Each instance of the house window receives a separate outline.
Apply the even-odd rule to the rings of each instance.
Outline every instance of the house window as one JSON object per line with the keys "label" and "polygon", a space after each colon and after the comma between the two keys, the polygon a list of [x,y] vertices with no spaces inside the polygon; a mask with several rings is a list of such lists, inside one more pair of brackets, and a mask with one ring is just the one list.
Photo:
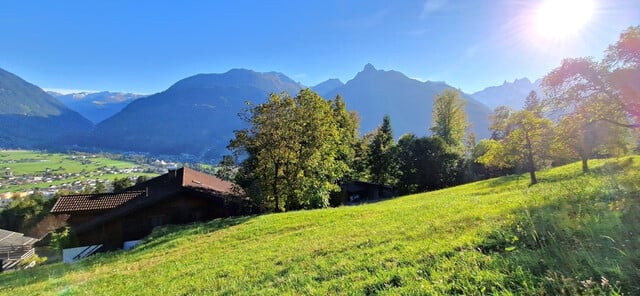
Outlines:
{"label": "house window", "polygon": [[152,216],[150,217],[150,221],[151,227],[153,227],[160,226],[164,224],[164,215],[155,215],[157,216]]}

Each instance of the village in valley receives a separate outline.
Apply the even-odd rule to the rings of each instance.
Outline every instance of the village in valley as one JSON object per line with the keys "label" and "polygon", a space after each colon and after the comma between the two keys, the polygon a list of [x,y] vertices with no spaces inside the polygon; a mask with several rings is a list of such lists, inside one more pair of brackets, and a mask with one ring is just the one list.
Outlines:
{"label": "village in valley", "polygon": [[[174,162],[156,159],[149,160],[139,157],[127,157],[120,155],[112,155],[83,153],[77,152],[65,154],[17,150],[0,150],[0,208],[6,208],[15,198],[24,198],[35,193],[41,194],[48,199],[59,193],[87,193],[94,192],[97,188],[101,191],[112,191],[112,181],[117,178],[129,178],[133,184],[140,178],[150,178],[166,172],[168,167],[176,166]],[[123,160],[112,159],[117,157]]]}

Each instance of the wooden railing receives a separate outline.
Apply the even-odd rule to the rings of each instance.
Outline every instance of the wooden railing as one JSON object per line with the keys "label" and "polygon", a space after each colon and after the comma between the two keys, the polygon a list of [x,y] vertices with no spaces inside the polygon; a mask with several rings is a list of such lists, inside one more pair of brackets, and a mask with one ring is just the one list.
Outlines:
{"label": "wooden railing", "polygon": [[[9,270],[14,268],[23,260],[35,255],[35,250],[32,246],[26,245],[21,245],[19,246],[10,246],[0,247],[0,255],[3,263],[2,270]],[[25,268],[31,267],[36,264],[34,261]]]}
{"label": "wooden railing", "polygon": [[16,245],[14,246],[6,246],[0,247],[0,258],[3,259],[7,260],[12,259],[17,259],[19,258],[26,253],[33,249],[33,247],[29,245]]}

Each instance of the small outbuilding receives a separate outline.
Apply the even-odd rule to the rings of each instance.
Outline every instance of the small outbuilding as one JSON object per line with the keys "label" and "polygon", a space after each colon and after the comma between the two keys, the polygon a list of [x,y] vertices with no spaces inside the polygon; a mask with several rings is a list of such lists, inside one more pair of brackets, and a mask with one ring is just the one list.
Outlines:
{"label": "small outbuilding", "polygon": [[13,268],[23,259],[30,257],[34,254],[34,250],[33,246],[38,240],[38,239],[27,236],[21,233],[11,231],[3,229],[0,229],[0,271],[1,271]]}
{"label": "small outbuilding", "polygon": [[395,194],[394,193],[393,187],[379,184],[361,181],[351,181],[340,186],[342,191],[341,192],[345,199],[342,203],[347,204],[354,204],[392,198]]}

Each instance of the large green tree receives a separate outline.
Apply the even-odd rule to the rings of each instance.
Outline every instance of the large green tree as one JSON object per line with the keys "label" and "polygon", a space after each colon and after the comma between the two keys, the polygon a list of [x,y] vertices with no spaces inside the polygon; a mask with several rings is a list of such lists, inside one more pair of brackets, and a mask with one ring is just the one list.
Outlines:
{"label": "large green tree", "polygon": [[609,72],[608,79],[613,88],[612,97],[617,99],[617,103],[636,120],[630,125],[637,128],[640,127],[640,26],[634,26],[627,29],[621,33],[619,39],[616,43],[609,46],[605,53],[605,57],[602,62],[607,68]]}
{"label": "large green tree", "polygon": [[278,211],[325,207],[328,206],[330,192],[339,190],[337,183],[349,170],[348,159],[352,153],[349,142],[344,140],[357,126],[347,120],[343,104],[338,99],[334,102],[325,100],[309,89],[304,89],[294,97],[287,94],[272,94],[266,103],[251,107],[244,114],[245,120],[249,123],[249,127],[235,132],[235,137],[230,144],[235,156],[244,158],[236,179],[257,202],[268,210]]}
{"label": "large green tree", "polygon": [[365,157],[361,152],[362,142],[359,136],[359,119],[358,114],[354,111],[347,111],[346,104],[340,95],[337,95],[335,99],[331,101],[331,107],[333,111],[333,115],[339,130],[339,141],[340,145],[337,145],[337,159],[341,162],[347,164],[346,170],[343,176],[343,181],[355,180],[362,179],[365,175],[362,165]]}
{"label": "large green tree", "polygon": [[542,85],[548,97],[548,104],[551,108],[551,113],[559,117],[558,133],[553,150],[572,159],[578,158],[582,161],[584,173],[589,171],[588,160],[598,154],[610,155],[625,150],[630,137],[630,131],[625,128],[640,128],[640,26],[629,28],[622,33],[619,40],[607,49],[605,58],[600,61],[589,58],[564,59],[560,65],[544,77]]}
{"label": "large green tree", "polygon": [[434,135],[443,139],[445,143],[459,152],[463,152],[465,133],[468,125],[466,113],[464,109],[465,105],[465,101],[461,99],[458,91],[451,89],[447,89],[440,94],[436,95],[433,106],[432,117],[433,121],[430,129]]}
{"label": "large green tree", "polygon": [[397,181],[397,166],[394,135],[392,130],[390,117],[385,115],[381,124],[373,134],[370,145],[369,143],[368,159],[370,175],[370,181],[377,184],[394,185]]}
{"label": "large green tree", "polygon": [[532,108],[511,113],[506,119],[507,133],[501,140],[491,140],[483,143],[487,149],[486,153],[478,158],[478,162],[490,167],[503,168],[507,168],[517,166],[523,167],[529,173],[531,185],[538,183],[536,173],[537,169],[548,161],[549,157],[548,153],[553,137],[552,124],[551,120],[542,117]]}
{"label": "large green tree", "polygon": [[399,178],[397,186],[400,194],[407,194],[439,189],[455,185],[460,183],[463,172],[462,168],[463,160],[460,154],[451,151],[445,142],[440,137],[426,137],[418,138],[412,134],[406,134],[401,137],[397,145],[399,169]]}

